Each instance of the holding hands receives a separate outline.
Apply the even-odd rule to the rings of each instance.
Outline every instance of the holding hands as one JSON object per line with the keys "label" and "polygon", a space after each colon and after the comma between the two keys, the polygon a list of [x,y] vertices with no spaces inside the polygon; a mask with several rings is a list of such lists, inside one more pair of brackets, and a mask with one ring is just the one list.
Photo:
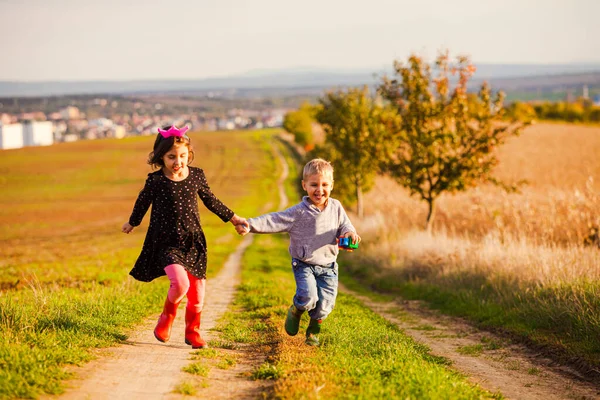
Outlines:
{"label": "holding hands", "polygon": [[250,226],[246,219],[237,215],[234,215],[231,219],[230,221],[235,227],[237,233],[243,236],[248,233],[250,232]]}
{"label": "holding hands", "polygon": [[[249,233],[250,229],[249,224],[245,218],[239,216],[234,214],[234,215],[229,221],[234,225],[236,230],[238,234],[243,235]],[[122,225],[121,232],[128,234],[135,228],[127,222]]]}

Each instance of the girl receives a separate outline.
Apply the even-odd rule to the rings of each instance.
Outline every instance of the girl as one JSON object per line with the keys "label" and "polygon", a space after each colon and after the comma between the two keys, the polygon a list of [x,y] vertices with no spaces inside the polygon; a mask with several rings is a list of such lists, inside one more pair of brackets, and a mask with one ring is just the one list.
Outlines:
{"label": "girl", "polygon": [[123,224],[122,232],[129,234],[135,226],[139,226],[148,208],[152,205],[150,222],[141,253],[130,273],[137,280],[148,282],[166,274],[171,282],[162,313],[159,318],[154,334],[157,340],[165,343],[169,340],[173,323],[179,303],[187,294],[185,342],[194,349],[208,347],[200,334],[200,324],[204,298],[207,261],[207,251],[206,240],[201,227],[196,193],[200,196],[205,206],[225,222],[230,222],[235,225],[246,224],[245,219],[238,216],[215,197],[209,187],[203,169],[188,166],[195,157],[190,138],[184,134],[189,127],[178,128],[174,126],[168,126],[159,130],[152,151],[149,155],[148,163],[154,168],[161,168],[149,174],[144,187],[139,194],[128,222]]}

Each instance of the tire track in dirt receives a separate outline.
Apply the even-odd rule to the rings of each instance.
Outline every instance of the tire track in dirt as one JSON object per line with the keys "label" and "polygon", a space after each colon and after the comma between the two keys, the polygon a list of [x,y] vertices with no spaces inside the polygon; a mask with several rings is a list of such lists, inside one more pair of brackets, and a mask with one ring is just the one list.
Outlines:
{"label": "tire track in dirt", "polygon": [[492,333],[480,330],[457,318],[449,317],[425,308],[420,302],[399,300],[386,303],[375,302],[366,297],[352,291],[340,284],[340,290],[358,299],[367,307],[401,329],[417,342],[425,345],[431,349],[431,354],[444,357],[452,362],[452,368],[469,376],[469,380],[492,392],[501,392],[506,398],[524,400],[600,399],[600,385],[596,385],[579,378],[576,371],[560,365],[541,355],[533,352],[522,345],[508,343],[506,339]]}
{"label": "tire track in dirt", "polygon": [[[191,375],[183,372],[182,368],[192,363],[191,354],[194,350],[184,343],[185,317],[185,299],[180,305],[173,326],[170,341],[166,344],[158,342],[152,333],[159,315],[148,318],[131,332],[130,337],[120,346],[97,351],[99,358],[79,368],[70,369],[79,377],[67,382],[67,390],[62,396],[43,396],[42,399],[80,400],[85,399],[129,400],[140,399],[175,399],[195,397],[181,395],[173,392],[177,385],[190,379]],[[208,386],[200,389],[195,398],[226,399],[254,399],[261,398],[272,382],[250,380],[249,374],[257,366],[264,362],[265,355],[243,351],[230,351],[237,359],[236,365],[229,369],[212,368],[207,378]],[[219,333],[212,330],[227,310],[235,295],[237,287],[240,283],[241,259],[245,250],[253,242],[253,235],[246,235],[236,249],[228,258],[219,274],[214,278],[207,281],[206,295],[201,327],[202,336],[208,341],[219,338]],[[279,210],[285,208],[288,202],[284,187],[284,183],[289,173],[289,169],[285,159],[277,147],[273,145],[273,151],[283,169],[277,182],[280,198]]]}

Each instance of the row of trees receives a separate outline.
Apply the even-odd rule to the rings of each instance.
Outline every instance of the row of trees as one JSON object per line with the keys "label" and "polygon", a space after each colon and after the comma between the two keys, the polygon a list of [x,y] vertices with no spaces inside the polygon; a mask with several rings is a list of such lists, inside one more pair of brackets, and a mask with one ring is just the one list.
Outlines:
{"label": "row of trees", "polygon": [[596,106],[589,100],[582,99],[575,102],[547,102],[530,104],[526,103],[515,102],[507,107],[507,115],[510,116],[560,121],[590,123],[600,123],[600,106]]}
{"label": "row of trees", "polygon": [[434,221],[436,200],[444,193],[463,191],[484,182],[491,182],[513,191],[518,184],[509,186],[495,179],[491,174],[498,161],[493,151],[510,136],[519,134],[526,122],[506,120],[503,105],[503,92],[493,94],[489,86],[484,83],[478,93],[467,93],[467,84],[475,70],[468,57],[458,57],[452,63],[447,52],[439,55],[433,67],[414,54],[405,63],[394,61],[394,76],[384,76],[375,91],[354,88],[327,92],[309,113],[305,107],[304,113],[312,115],[325,131],[325,141],[310,152],[307,157],[322,157],[332,162],[336,171],[336,197],[356,204],[359,216],[363,215],[363,194],[371,188],[377,174],[387,174],[428,204],[429,210],[425,227],[430,232]]}

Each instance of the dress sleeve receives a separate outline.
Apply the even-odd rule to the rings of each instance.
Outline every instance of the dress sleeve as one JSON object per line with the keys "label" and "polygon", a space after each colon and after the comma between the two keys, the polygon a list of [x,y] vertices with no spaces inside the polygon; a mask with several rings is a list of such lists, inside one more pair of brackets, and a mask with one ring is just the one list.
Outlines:
{"label": "dress sleeve", "polygon": [[140,192],[136,201],[131,215],[129,219],[129,224],[134,227],[140,225],[147,211],[152,203],[154,196],[152,181],[153,181],[152,176],[149,174],[144,187]]}
{"label": "dress sleeve", "polygon": [[200,185],[198,190],[198,194],[206,207],[212,212],[219,217],[222,221],[227,222],[234,216],[234,212],[222,203],[212,192],[209,186],[204,172],[200,168],[199,172],[200,178]]}

